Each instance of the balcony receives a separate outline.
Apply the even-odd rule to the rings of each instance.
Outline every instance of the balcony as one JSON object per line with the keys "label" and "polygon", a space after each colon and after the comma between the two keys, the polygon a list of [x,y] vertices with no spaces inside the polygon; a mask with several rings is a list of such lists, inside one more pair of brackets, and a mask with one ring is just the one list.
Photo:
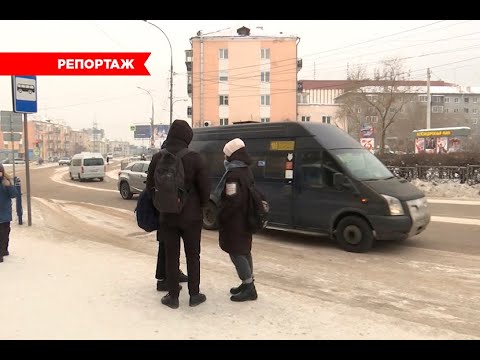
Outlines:
{"label": "balcony", "polygon": [[303,65],[303,63],[302,59],[297,59],[297,71],[301,70]]}
{"label": "balcony", "polygon": [[192,116],[192,112],[193,110],[191,106],[190,105],[187,109],[187,117],[191,118]]}
{"label": "balcony", "polygon": [[187,71],[191,72],[192,70],[193,55],[193,51],[191,50],[185,50],[185,54],[186,58],[185,57],[185,62],[187,69]]}
{"label": "balcony", "polygon": [[191,96],[193,88],[192,84],[187,84],[187,91],[189,95],[190,96]]}

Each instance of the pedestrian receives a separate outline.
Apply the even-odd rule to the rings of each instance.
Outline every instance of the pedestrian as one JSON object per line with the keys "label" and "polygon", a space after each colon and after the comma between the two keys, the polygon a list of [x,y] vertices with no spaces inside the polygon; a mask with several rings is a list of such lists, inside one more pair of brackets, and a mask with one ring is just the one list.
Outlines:
{"label": "pedestrian", "polygon": [[[158,235],[165,245],[166,261],[166,276],[168,288],[168,292],[161,300],[162,304],[174,309],[179,307],[179,295],[180,291],[179,276],[180,238],[182,238],[186,257],[188,280],[188,288],[190,297],[189,306],[196,306],[206,301],[206,296],[200,292],[200,248],[203,212],[203,208],[208,204],[210,193],[210,183],[208,175],[208,170],[201,156],[197,152],[187,149],[193,137],[193,132],[189,124],[182,120],[175,120],[172,124],[165,143],[165,148],[153,156],[148,170],[147,181],[147,188],[152,190],[155,200],[155,193],[159,192],[160,184],[156,181],[155,170],[159,165],[163,165],[163,160],[169,158],[168,154],[178,155],[183,166],[185,191],[186,195],[184,204],[179,213],[161,211],[159,216],[160,224]],[[181,196],[177,193],[171,196]],[[180,198],[176,198],[180,203]]]}
{"label": "pedestrian", "polygon": [[[156,235],[157,240],[158,244],[158,250],[157,259],[156,272],[155,276],[157,280],[157,284],[156,285],[157,291],[168,291],[168,283],[166,279],[166,257],[165,244],[162,238],[161,238],[159,230],[157,230]],[[183,273],[181,269],[179,269],[179,282],[184,283],[188,282],[188,276]],[[161,145],[161,149],[165,148],[165,143]],[[182,287],[180,284],[180,290]]]}
{"label": "pedestrian", "polygon": [[249,186],[254,183],[254,177],[250,167],[252,161],[246,149],[245,144],[240,138],[235,138],[226,144],[223,150],[225,157],[224,164],[226,171],[215,192],[221,192],[218,217],[219,229],[219,244],[221,249],[228,253],[238,275],[242,282],[239,286],[230,289],[232,301],[239,302],[258,299],[254,283],[252,250],[252,232],[249,228],[247,211],[249,202]]}
{"label": "pedestrian", "polygon": [[18,192],[17,191],[10,176],[5,172],[4,166],[0,163],[0,263],[3,262],[3,257],[9,255],[8,249],[10,232],[11,230],[10,223],[12,220],[12,203],[11,199],[16,197]]}

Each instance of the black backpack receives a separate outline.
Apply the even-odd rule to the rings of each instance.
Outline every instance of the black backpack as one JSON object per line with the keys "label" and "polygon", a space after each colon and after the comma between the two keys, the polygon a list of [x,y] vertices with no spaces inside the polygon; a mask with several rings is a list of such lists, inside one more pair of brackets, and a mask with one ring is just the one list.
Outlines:
{"label": "black backpack", "polygon": [[154,172],[155,195],[153,201],[155,208],[161,213],[173,213],[177,214],[181,213],[187,199],[188,194],[188,190],[185,185],[185,173],[182,158],[191,151],[187,147],[176,154],[174,154],[165,149],[160,150],[161,156],[156,165]]}
{"label": "black backpack", "polygon": [[264,229],[267,225],[268,221],[269,209],[269,205],[264,194],[257,188],[253,182],[248,186],[249,194],[249,198],[247,216],[248,224],[250,232],[255,233]]}
{"label": "black backpack", "polygon": [[137,225],[141,228],[147,232],[151,232],[157,230],[159,227],[159,214],[157,210],[153,204],[153,200],[150,191],[144,189],[140,194],[138,198],[136,207],[134,211],[136,215]]}

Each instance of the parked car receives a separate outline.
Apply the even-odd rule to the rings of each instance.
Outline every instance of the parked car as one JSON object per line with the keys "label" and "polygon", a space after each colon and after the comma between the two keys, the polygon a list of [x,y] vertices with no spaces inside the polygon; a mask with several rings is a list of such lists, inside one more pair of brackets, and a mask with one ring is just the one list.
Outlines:
{"label": "parked car", "polygon": [[63,157],[59,159],[58,164],[59,165],[61,166],[66,165],[70,165],[71,161],[72,160],[68,157]]}
{"label": "parked car", "polygon": [[127,200],[132,199],[133,195],[141,193],[145,187],[148,169],[150,161],[136,161],[131,163],[126,167],[118,173],[117,187],[123,199]]}

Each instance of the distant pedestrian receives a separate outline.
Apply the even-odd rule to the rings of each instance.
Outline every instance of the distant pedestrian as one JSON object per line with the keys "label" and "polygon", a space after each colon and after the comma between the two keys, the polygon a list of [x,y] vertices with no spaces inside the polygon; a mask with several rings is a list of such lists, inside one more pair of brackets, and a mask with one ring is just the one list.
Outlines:
{"label": "distant pedestrian", "polygon": [[3,257],[9,255],[8,247],[9,245],[9,237],[11,229],[10,227],[10,223],[12,220],[12,203],[11,199],[16,197],[18,192],[17,191],[10,176],[5,173],[4,165],[0,164],[0,263],[3,262]]}

